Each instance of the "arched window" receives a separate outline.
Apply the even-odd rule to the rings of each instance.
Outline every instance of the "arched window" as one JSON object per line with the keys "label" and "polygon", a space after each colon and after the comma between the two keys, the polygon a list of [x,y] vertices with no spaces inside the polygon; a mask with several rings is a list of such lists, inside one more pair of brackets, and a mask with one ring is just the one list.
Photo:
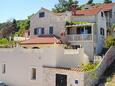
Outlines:
{"label": "arched window", "polygon": [[104,28],[100,28],[100,34],[104,36],[105,32],[104,34]]}
{"label": "arched window", "polygon": [[105,16],[104,15],[102,11],[101,13],[101,17]]}

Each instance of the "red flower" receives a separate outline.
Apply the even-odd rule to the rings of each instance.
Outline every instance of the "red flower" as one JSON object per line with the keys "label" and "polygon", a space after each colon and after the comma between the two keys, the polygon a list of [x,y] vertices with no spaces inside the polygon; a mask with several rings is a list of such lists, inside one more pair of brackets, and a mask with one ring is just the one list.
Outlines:
{"label": "red flower", "polygon": [[61,36],[65,36],[65,32],[61,32],[60,34]]}

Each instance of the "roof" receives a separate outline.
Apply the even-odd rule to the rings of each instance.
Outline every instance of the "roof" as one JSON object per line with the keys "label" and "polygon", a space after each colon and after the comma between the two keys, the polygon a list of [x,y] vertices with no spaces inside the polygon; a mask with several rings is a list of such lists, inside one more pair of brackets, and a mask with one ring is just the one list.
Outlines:
{"label": "roof", "polygon": [[108,11],[112,9],[112,8],[115,4],[115,3],[110,3],[108,4],[103,4],[100,6],[98,7],[102,8],[103,11]]}
{"label": "roof", "polygon": [[47,68],[50,69],[58,71],[56,72],[65,71],[70,71],[81,72],[85,72],[83,68],[76,67],[74,68],[69,68],[59,67],[55,67],[43,66],[43,68]]}
{"label": "roof", "polygon": [[50,12],[55,15],[57,16],[61,16],[65,13],[56,13],[47,9],[42,7],[41,9],[46,10],[44,11]]}
{"label": "roof", "polygon": [[[106,4],[100,4],[90,5],[86,5],[84,6],[88,6],[90,10],[90,8],[93,9],[97,9],[95,8],[100,9],[102,9],[104,11],[108,11],[112,10],[112,7],[115,6],[115,3],[110,3]],[[86,10],[87,10],[87,9],[86,8]]]}
{"label": "roof", "polygon": [[107,11],[112,10],[112,8],[115,4],[115,3],[107,3],[109,4],[105,4],[93,5],[92,8],[99,8],[97,9],[101,8],[103,11]]}
{"label": "roof", "polygon": [[95,9],[83,10],[77,10],[76,12],[76,16],[80,16],[89,15],[93,15],[97,14],[101,11],[101,7],[100,9],[98,8],[93,8]]}
{"label": "roof", "polygon": [[[92,9],[82,10],[77,10],[76,13],[77,16],[86,15],[94,15],[101,11],[101,10],[106,11],[108,11],[112,9],[112,8],[115,4],[115,3],[111,3],[107,4],[102,4],[90,6],[92,7]],[[52,13],[57,16],[61,16],[65,13],[55,13],[45,8],[41,8],[47,11]]]}
{"label": "roof", "polygon": [[52,44],[56,43],[57,44],[61,44],[62,43],[60,39],[54,36],[41,36],[39,37],[32,37],[28,40],[25,40],[20,43],[23,44]]}

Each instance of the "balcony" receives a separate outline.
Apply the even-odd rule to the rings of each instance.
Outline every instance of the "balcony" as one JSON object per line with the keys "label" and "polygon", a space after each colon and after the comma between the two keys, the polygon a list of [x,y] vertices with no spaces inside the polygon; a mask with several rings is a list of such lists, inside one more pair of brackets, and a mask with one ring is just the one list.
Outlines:
{"label": "balcony", "polygon": [[74,34],[70,35],[67,35],[67,38],[69,42],[73,42],[78,41],[82,42],[83,41],[92,41],[93,39],[92,34],[82,34],[76,35],[78,34]]}
{"label": "balcony", "polygon": [[67,37],[68,42],[82,42],[86,41],[89,42],[93,42],[95,38],[96,33],[95,35],[96,31],[95,23],[91,23],[79,22],[73,22],[72,25],[68,25],[70,24],[66,25]]}

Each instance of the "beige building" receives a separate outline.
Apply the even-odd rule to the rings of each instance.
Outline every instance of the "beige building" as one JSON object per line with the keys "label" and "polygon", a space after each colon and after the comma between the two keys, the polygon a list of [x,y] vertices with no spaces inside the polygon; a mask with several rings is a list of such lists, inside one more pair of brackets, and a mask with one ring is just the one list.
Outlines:
{"label": "beige building", "polygon": [[[45,66],[52,67],[56,67],[69,68],[73,68],[77,67],[81,64],[86,64],[90,61],[88,61],[88,57],[84,52],[82,49],[76,50],[65,50],[62,48],[51,48],[33,49],[16,48],[12,48],[10,49],[0,49],[0,81],[3,81],[5,83],[9,86],[49,86],[48,83],[50,80],[48,81],[44,78],[49,78],[45,76],[48,75],[48,70],[47,72]],[[79,77],[76,72],[76,80],[78,76]],[[81,82],[79,83],[83,83],[82,79],[80,80]],[[73,76],[75,75],[73,74],[72,74]],[[52,83],[54,83],[53,81]],[[67,85],[69,86],[69,84]],[[52,86],[51,84],[50,86]],[[53,86],[55,86],[54,84]],[[82,84],[81,86],[83,86]],[[74,78],[73,79],[74,81]]]}
{"label": "beige building", "polygon": [[[84,64],[89,64],[88,57],[84,52],[84,50],[80,48],[80,49],[75,50],[59,48],[50,48],[32,49],[16,48],[4,49],[0,49],[0,81],[4,82],[6,85],[11,86],[94,86],[96,83],[98,79],[103,73],[107,66],[109,66],[111,62],[115,59],[115,47],[111,47],[97,66],[97,68],[92,71],[86,71],[79,65]],[[110,54],[111,52],[111,56]]]}
{"label": "beige building", "polygon": [[[89,58],[92,62],[94,59],[94,54],[98,54],[102,52],[104,40],[106,37],[106,19],[103,10],[98,8],[87,10],[77,10],[76,13],[78,15],[74,16],[70,13],[72,12],[58,13],[53,13],[53,12],[48,10],[44,8],[41,8],[38,12],[31,17],[30,22],[30,40],[28,40],[24,42],[21,43],[22,47],[32,48],[33,47],[39,47],[41,48],[42,46],[49,47],[49,44],[46,43],[45,45],[43,44],[37,43],[33,41],[33,43],[29,43],[33,40],[33,36],[38,36],[36,37],[45,36],[52,36],[52,35],[56,37],[57,39],[62,41],[62,45],[64,43],[70,44],[70,46],[77,49],[77,48],[82,47],[86,50],[85,51],[89,57]],[[74,24],[72,25],[68,25],[68,21],[70,22],[74,22]],[[37,38],[35,39],[39,41]],[[48,40],[46,39],[44,38],[44,40]],[[90,47],[90,51],[89,49]]]}
{"label": "beige building", "polygon": [[110,28],[115,22],[115,3],[111,3],[107,4],[103,4],[91,5],[86,5],[81,8],[84,10],[97,8],[101,8],[104,12],[106,18],[106,22],[107,28]]}
{"label": "beige building", "polygon": [[[84,10],[80,10],[76,11],[76,16],[71,16],[71,20],[66,26],[67,36],[67,40],[70,44],[72,47],[78,49],[76,48],[82,47],[86,50],[85,51],[93,62],[94,58],[94,54],[95,55],[100,54],[103,48],[104,40],[106,37],[106,30],[107,32],[106,24],[106,20],[103,10],[96,8],[94,9]],[[72,25],[71,23],[72,21]]]}
{"label": "beige building", "polygon": [[[85,71],[83,67],[80,66],[83,64],[87,64],[91,61],[97,61],[93,57],[97,58],[97,54],[101,53],[101,52],[103,48],[104,40],[106,37],[106,17],[103,10],[98,8],[93,9],[76,11],[76,15],[71,15],[71,12],[67,12],[59,14],[55,13],[52,12],[44,8],[41,8],[30,20],[30,38],[27,40],[21,42],[21,46],[25,48],[0,49],[0,80],[7,84],[9,86],[63,86],[94,86],[99,78],[115,58],[115,47],[111,47],[108,51],[103,57],[99,56],[99,63],[95,68],[90,71],[86,70]],[[73,48],[71,49],[64,49],[61,45],[65,42],[70,46]],[[23,49],[28,47],[31,48],[35,48],[33,49]]]}
{"label": "beige building", "polygon": [[[60,46],[66,41],[64,41],[65,39],[66,38],[60,35],[64,32],[65,32],[65,28],[66,20],[68,20],[69,19],[71,14],[70,12],[60,13],[54,13],[51,11],[44,8],[41,8],[38,12],[31,17],[30,22],[30,39],[28,40],[23,41],[20,43],[22,47],[27,48],[35,48],[50,47],[54,46],[55,43],[57,47],[58,46]],[[60,41],[59,43],[57,42]]]}
{"label": "beige building", "polygon": [[31,17],[30,22],[30,28],[31,36],[35,36],[36,34],[36,36],[43,35],[52,35],[53,34],[59,37],[62,36],[59,34],[65,30],[64,27],[65,29],[65,24],[66,22],[65,21],[67,18],[69,14],[65,13],[53,13],[53,12],[48,10],[44,8],[41,8],[38,12]]}

